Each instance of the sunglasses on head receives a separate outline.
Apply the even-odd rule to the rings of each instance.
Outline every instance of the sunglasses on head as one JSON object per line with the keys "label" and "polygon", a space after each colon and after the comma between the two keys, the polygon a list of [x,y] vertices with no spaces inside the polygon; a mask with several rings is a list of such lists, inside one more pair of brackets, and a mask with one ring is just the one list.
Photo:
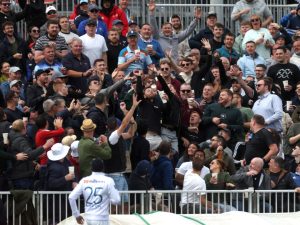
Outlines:
{"label": "sunglasses on head", "polygon": [[48,12],[47,15],[52,15],[56,14],[56,11],[54,10],[52,10]]}

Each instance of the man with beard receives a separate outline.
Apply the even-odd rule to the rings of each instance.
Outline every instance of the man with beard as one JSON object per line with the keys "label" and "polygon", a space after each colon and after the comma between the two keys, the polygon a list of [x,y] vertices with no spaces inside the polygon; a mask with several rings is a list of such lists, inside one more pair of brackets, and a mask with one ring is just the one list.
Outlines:
{"label": "man with beard", "polygon": [[209,167],[210,162],[215,159],[220,159],[224,162],[226,170],[231,175],[235,174],[236,171],[233,159],[231,155],[231,151],[228,149],[225,150],[226,146],[226,142],[224,138],[223,137],[219,135],[216,135],[211,138],[211,142],[209,148],[208,148],[204,150],[205,154],[205,165]]}
{"label": "man with beard", "polygon": [[299,70],[300,68],[300,40],[297,41],[296,41],[293,43],[293,47],[294,53],[290,59],[290,63],[292,63],[298,66]]}
{"label": "man with beard", "polygon": [[36,63],[39,63],[44,57],[43,52],[43,48],[45,45],[49,45],[54,47],[55,49],[55,57],[60,60],[63,57],[68,54],[68,46],[64,37],[58,35],[59,31],[59,25],[58,21],[54,20],[51,20],[47,22],[47,34],[44,35],[40,37],[37,41],[35,45],[35,52],[34,59]]}
{"label": "man with beard", "polygon": [[[224,43],[223,41],[223,37],[222,37],[224,33],[224,26],[222,24],[218,23],[216,23],[213,28],[213,38],[209,39],[209,42],[211,46],[211,51],[213,52],[217,49],[221,48]],[[207,55],[207,51],[202,45],[201,51],[201,55]]]}
{"label": "man with beard", "polygon": [[237,109],[231,106],[232,100],[233,95],[231,91],[227,89],[224,89],[220,91],[219,101],[206,107],[203,115],[203,119],[202,123],[206,126],[207,130],[206,134],[206,139],[210,138],[214,135],[218,135],[218,129],[222,129],[226,128],[230,130],[232,134],[234,140],[240,140],[239,136],[242,132],[243,123],[242,116],[241,112]]}
{"label": "man with beard", "polygon": [[[170,61],[166,58],[162,58],[159,62],[160,70],[160,74],[167,84],[171,84],[175,89],[177,94],[179,95],[180,93],[180,88],[181,84],[178,80],[173,78],[171,75],[171,66]],[[156,84],[158,90],[162,91],[162,86],[160,82],[158,80]]]}
{"label": "man with beard", "polygon": [[0,46],[0,61],[3,62],[7,62],[12,66],[16,66],[20,67],[23,72],[25,69],[25,56],[24,58],[26,48],[25,46],[25,42],[20,38],[17,37],[19,36],[14,35],[14,26],[13,22],[7,21],[8,22],[4,22],[2,26],[3,32],[5,36]]}
{"label": "man with beard", "polygon": [[[177,15],[172,15],[171,19],[170,23],[171,22],[173,28],[173,32],[174,36],[176,33],[177,35],[183,32],[182,27],[181,18]],[[185,57],[190,53],[191,49],[189,46],[188,39],[186,39],[178,45],[178,55],[180,58],[184,58]]]}
{"label": "man with beard", "polygon": [[116,28],[112,28],[108,33],[108,38],[106,41],[106,43],[108,50],[106,53],[107,55],[107,63],[108,71],[110,74],[117,68],[118,64],[118,57],[121,50],[125,47],[120,41],[120,36],[117,29]]}
{"label": "man with beard", "polygon": [[27,101],[26,101],[29,107],[35,107],[39,113],[40,114],[44,111],[43,108],[43,103],[46,99],[47,90],[46,89],[46,85],[48,82],[48,75],[50,72],[51,71],[47,69],[45,70],[37,70],[35,73],[36,83],[27,87]]}
{"label": "man with beard", "polygon": [[141,27],[140,31],[140,35],[138,41],[138,45],[141,49],[145,51],[149,54],[152,61],[156,66],[159,64],[159,60],[163,57],[164,57],[164,53],[158,41],[152,38],[152,27],[149,25],[151,24],[143,24]]}
{"label": "man with beard", "polygon": [[[286,61],[286,56],[285,58],[286,51],[287,51],[285,47],[278,47],[275,52],[275,58],[277,62],[278,63],[270,67],[266,75],[272,78],[274,83],[279,85],[281,89],[281,92],[283,100],[288,101],[294,96],[296,83],[297,84],[300,80],[300,76],[299,78],[300,71],[298,67],[294,64],[287,62]],[[287,84],[283,83],[287,82]]]}

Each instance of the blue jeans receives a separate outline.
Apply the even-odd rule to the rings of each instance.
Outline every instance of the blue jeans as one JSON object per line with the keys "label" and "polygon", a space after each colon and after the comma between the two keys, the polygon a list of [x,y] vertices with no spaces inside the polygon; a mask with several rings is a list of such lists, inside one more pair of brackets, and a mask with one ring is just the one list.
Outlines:
{"label": "blue jeans", "polygon": [[[106,174],[107,176],[112,178],[114,180],[116,189],[119,191],[128,191],[128,185],[126,180],[123,174],[121,173],[115,173],[111,174]],[[128,194],[126,193],[127,194],[122,194],[121,198],[122,200],[122,202],[128,202]]]}

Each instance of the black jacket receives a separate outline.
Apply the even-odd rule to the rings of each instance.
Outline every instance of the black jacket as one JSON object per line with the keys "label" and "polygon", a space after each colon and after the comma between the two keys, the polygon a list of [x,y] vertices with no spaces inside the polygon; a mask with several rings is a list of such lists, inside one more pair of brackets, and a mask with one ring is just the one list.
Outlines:
{"label": "black jacket", "polygon": [[27,103],[29,107],[35,107],[39,113],[40,114],[44,112],[43,107],[43,103],[45,99],[46,101],[45,97],[40,96],[44,94],[43,88],[36,84],[32,84],[34,85],[30,85],[27,87],[26,96],[27,96],[26,103]]}
{"label": "black jacket", "polygon": [[[8,40],[6,36],[5,36],[0,46],[0,62],[9,62],[11,66],[19,66],[22,71],[26,71],[25,68],[26,60],[27,56],[25,55],[26,53],[26,47],[25,43],[21,38],[15,37],[15,42],[17,45],[17,50],[16,52],[12,52],[12,45]],[[17,59],[13,58],[13,56],[15,53],[19,53],[23,54],[23,55],[22,59]]]}
{"label": "black jacket", "polygon": [[34,174],[34,167],[32,161],[37,159],[39,155],[40,155],[45,151],[43,147],[40,147],[36,149],[32,149],[30,144],[27,140],[25,136],[20,133],[13,130],[12,129],[9,133],[9,138],[11,145],[8,151],[9,152],[15,155],[18,153],[23,152],[28,154],[28,160],[22,161],[14,161],[13,163],[12,170],[10,175],[11,179],[31,178]]}
{"label": "black jacket", "polygon": [[171,92],[167,84],[160,74],[157,78],[162,86],[163,91],[165,92],[169,99],[169,101],[163,105],[165,105],[163,112],[162,121],[163,126],[166,125],[168,126],[165,126],[171,130],[175,130],[178,131],[181,125],[181,112],[180,110],[181,106],[181,102],[179,98]]}
{"label": "black jacket", "polygon": [[91,119],[97,126],[95,130],[95,132],[94,136],[97,137],[106,133],[107,129],[106,127],[107,123],[107,117],[105,113],[95,106],[89,110],[87,114],[87,118]]}
{"label": "black jacket", "polygon": [[146,99],[144,98],[143,93],[143,89],[141,77],[139,77],[141,76],[137,77],[137,88],[136,86],[137,95],[138,99],[143,101],[139,104],[138,113],[138,117],[145,120],[148,126],[148,130],[155,133],[159,135],[161,134],[161,125],[160,121],[162,116],[163,108],[163,104],[161,100],[157,95],[153,100]]}
{"label": "black jacket", "polygon": [[205,84],[209,82],[210,76],[209,75],[210,68],[212,64],[212,56],[208,55],[206,64],[200,68],[200,70],[193,73],[190,84],[191,84],[192,89],[195,91],[195,98],[197,98],[201,97],[203,88]]}
{"label": "black jacket", "polygon": [[27,26],[28,27],[35,26],[40,27],[44,24],[45,24],[47,20],[45,12],[46,11],[46,7],[44,3],[44,0],[35,0],[34,4],[31,0],[31,3],[28,5],[26,5],[26,0],[18,0],[19,4],[22,9],[25,10],[25,8],[27,8],[26,10],[25,19]]}
{"label": "black jacket", "polygon": [[16,36],[17,34],[17,29],[16,22],[20,21],[20,20],[24,19],[27,14],[27,7],[25,7],[23,11],[16,13],[15,13],[11,11],[7,14],[0,12],[0,28],[1,26],[0,33],[0,40],[3,40],[4,36],[5,36],[3,32],[2,25],[4,22],[9,21],[13,22],[14,24],[14,32]]}
{"label": "black jacket", "polygon": [[69,172],[68,167],[73,165],[65,158],[63,162],[58,161],[54,161],[48,160],[47,171],[47,190],[58,191],[71,191],[72,189],[72,182],[74,181],[67,181],[66,182],[65,177]]}

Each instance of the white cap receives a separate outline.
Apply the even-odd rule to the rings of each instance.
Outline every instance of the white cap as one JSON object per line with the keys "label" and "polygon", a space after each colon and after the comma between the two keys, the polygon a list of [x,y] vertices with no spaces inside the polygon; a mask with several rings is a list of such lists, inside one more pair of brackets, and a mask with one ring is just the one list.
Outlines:
{"label": "white cap", "polygon": [[78,141],[74,141],[71,145],[71,156],[74,157],[79,157],[78,149],[79,141],[77,140]]}
{"label": "white cap", "polygon": [[57,11],[55,7],[56,6],[48,6],[46,9],[46,14],[50,11]]}

